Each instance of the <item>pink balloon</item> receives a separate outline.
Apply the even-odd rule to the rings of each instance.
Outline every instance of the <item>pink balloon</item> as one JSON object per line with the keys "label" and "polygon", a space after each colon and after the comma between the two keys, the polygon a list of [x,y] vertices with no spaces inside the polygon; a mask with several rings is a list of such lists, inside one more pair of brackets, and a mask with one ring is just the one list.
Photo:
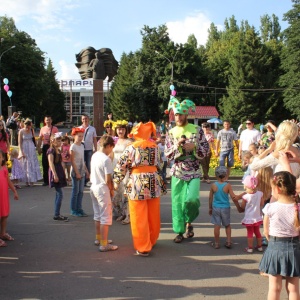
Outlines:
{"label": "pink balloon", "polygon": [[9,86],[8,85],[4,85],[4,89],[7,93],[9,90]]}
{"label": "pink balloon", "polygon": [[172,96],[175,96],[176,95],[176,91],[174,90],[172,90],[171,93]]}

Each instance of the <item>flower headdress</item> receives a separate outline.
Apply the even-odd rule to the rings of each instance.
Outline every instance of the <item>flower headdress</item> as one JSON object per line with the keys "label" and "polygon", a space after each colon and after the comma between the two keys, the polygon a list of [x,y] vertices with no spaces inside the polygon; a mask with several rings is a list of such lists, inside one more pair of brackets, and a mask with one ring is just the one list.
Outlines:
{"label": "flower headdress", "polygon": [[110,120],[106,120],[104,123],[104,127],[110,126],[108,127],[113,127],[114,123],[114,121]]}
{"label": "flower headdress", "polygon": [[114,122],[112,126],[112,129],[115,130],[117,128],[126,128],[127,124],[128,126],[128,121],[124,120],[119,120],[115,122]]}
{"label": "flower headdress", "polygon": [[76,127],[72,128],[71,136],[72,135],[73,136],[77,134],[79,132],[80,132],[84,133],[85,131],[85,129],[83,128]]}
{"label": "flower headdress", "polygon": [[169,113],[170,110],[173,109],[174,114],[179,114],[188,115],[189,111],[189,108],[192,108],[192,111],[195,111],[195,103],[192,101],[188,99],[183,100],[180,104],[179,100],[174,97],[173,96],[169,102],[168,107],[168,109],[164,112]]}

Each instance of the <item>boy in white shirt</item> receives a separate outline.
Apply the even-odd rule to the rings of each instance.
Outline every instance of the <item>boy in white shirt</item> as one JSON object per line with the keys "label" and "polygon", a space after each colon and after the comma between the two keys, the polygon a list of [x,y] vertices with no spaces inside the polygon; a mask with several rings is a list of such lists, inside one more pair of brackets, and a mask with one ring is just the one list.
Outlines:
{"label": "boy in white shirt", "polygon": [[114,147],[114,139],[110,136],[102,136],[99,142],[100,148],[98,151],[93,154],[91,161],[91,166],[90,183],[91,181],[90,194],[92,199],[93,205],[96,236],[95,245],[100,245],[99,251],[102,252],[117,250],[118,246],[110,244],[112,241],[108,240],[108,236],[109,226],[112,225],[112,208],[111,199],[113,196],[113,188],[112,177],[113,171],[112,162],[108,155],[111,153]]}

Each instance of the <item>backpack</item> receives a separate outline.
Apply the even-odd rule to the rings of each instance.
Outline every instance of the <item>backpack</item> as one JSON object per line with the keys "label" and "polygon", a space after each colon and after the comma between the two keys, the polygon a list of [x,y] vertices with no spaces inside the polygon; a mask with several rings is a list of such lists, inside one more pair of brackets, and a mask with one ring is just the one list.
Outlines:
{"label": "backpack", "polygon": [[6,124],[6,127],[13,130],[16,130],[18,126],[17,127],[17,123],[14,119],[10,118],[9,118]]}

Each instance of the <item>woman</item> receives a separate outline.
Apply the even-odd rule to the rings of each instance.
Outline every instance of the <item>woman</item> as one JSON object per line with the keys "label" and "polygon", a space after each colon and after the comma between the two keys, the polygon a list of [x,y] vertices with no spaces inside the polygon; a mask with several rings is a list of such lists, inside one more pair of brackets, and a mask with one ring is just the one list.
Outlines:
{"label": "woman", "polygon": [[210,146],[209,152],[208,155],[201,160],[200,163],[202,167],[203,173],[203,177],[202,181],[204,181],[209,184],[210,183],[209,174],[208,176],[210,160],[212,155],[211,149],[212,150],[216,151],[214,141],[214,137],[212,132],[211,131],[210,124],[206,122],[202,124],[202,128],[204,132],[205,136],[206,139]]}
{"label": "woman", "polygon": [[275,122],[271,120],[269,120],[265,126],[265,127],[267,130],[267,132],[262,135],[260,140],[259,143],[264,149],[267,149],[275,139],[275,132],[277,129],[276,125],[275,127]]}
{"label": "woman", "polygon": [[[113,208],[113,214],[117,217],[117,221],[122,221],[122,224],[125,225],[130,223],[128,207],[128,200],[126,196],[125,198],[124,191],[124,181],[127,182],[128,176],[126,176],[125,180],[121,182],[118,188],[115,192],[114,196],[112,200]],[[128,122],[124,120],[123,121],[117,120],[119,121],[114,122],[112,129],[115,131],[118,139],[115,142],[115,146],[113,150],[113,169],[119,160],[125,149],[129,144],[131,140],[127,138],[127,128]]]}
{"label": "woman", "polygon": [[6,131],[5,124],[3,120],[0,120],[0,150],[2,150],[4,154],[5,161],[7,161],[8,157],[9,150],[10,148],[9,137]]}
{"label": "woman", "polygon": [[[296,139],[298,135],[298,126],[293,122],[288,120],[282,122],[279,126],[276,132],[275,141],[269,147],[269,148],[259,155],[258,159],[253,161],[250,166],[251,170],[256,171],[262,168],[270,166],[273,168],[273,173],[278,172],[283,170],[283,167],[279,163],[279,151],[286,152],[292,152],[294,157],[300,157],[300,150],[293,146],[293,144]],[[293,174],[297,179],[300,174],[300,169],[298,163],[295,162],[291,162],[290,165]]]}
{"label": "woman", "polygon": [[104,123],[105,132],[103,133],[111,136],[112,136],[116,135],[114,133],[113,127],[112,129],[114,122],[111,120],[106,120]]}
{"label": "woman", "polygon": [[25,127],[19,131],[18,138],[19,152],[19,156],[21,164],[25,173],[25,178],[26,186],[33,186],[35,182],[42,179],[40,168],[38,161],[34,142],[33,141],[34,136],[34,132],[32,128],[32,121],[27,118],[24,123]]}

